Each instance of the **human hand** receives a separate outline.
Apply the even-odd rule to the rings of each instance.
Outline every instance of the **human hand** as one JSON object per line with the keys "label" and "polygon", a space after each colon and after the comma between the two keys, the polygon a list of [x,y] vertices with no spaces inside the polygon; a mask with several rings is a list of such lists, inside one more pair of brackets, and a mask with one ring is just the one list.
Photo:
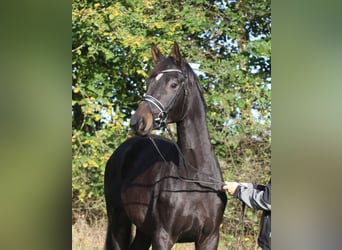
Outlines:
{"label": "human hand", "polygon": [[239,184],[240,183],[234,182],[228,182],[226,181],[224,186],[223,187],[224,190],[227,190],[230,195],[233,195],[235,191]]}

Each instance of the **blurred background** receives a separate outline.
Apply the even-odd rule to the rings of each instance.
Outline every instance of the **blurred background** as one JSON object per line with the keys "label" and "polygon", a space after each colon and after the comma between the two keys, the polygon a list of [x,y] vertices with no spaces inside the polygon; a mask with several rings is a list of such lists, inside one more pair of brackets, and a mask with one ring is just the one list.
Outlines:
{"label": "blurred background", "polygon": [[[272,1],[272,90],[270,72],[270,35],[262,28],[270,27],[269,3],[260,1],[194,1],[150,2],[152,7],[141,1],[75,1],[71,2],[34,0],[3,2],[1,8],[0,71],[1,75],[0,164],[0,249],[72,249],[72,237],[77,237],[78,228],[86,227],[80,234],[99,228],[89,240],[102,240],[100,223],[103,215],[103,202],[99,187],[90,187],[89,179],[101,180],[103,165],[100,155],[110,154],[129,132],[125,130],[130,115],[143,93],[145,75],[151,67],[150,42],[154,41],[166,55],[170,52],[170,44],[175,40],[180,44],[182,55],[190,62],[199,64],[200,78],[208,107],[208,121],[215,151],[227,179],[265,181],[262,176],[268,174],[270,165],[267,146],[271,144],[272,180],[272,244],[274,249],[298,249],[302,250],[341,249],[341,209],[340,194],[342,133],[341,34],[340,30],[342,1]],[[238,225],[239,206],[230,198],[226,211],[220,247],[227,248],[236,242],[232,228]],[[244,247],[250,249],[254,245],[258,214],[248,208],[245,220],[245,236]],[[265,131],[269,131],[268,107],[272,92],[272,144]],[[97,135],[99,142],[108,142],[103,148],[93,142]],[[245,66],[256,65],[265,65],[263,76],[261,68],[249,68]],[[85,116],[76,123],[76,109]],[[95,245],[78,238],[77,244]],[[260,154],[254,151],[260,148],[267,156],[259,158]],[[99,98],[107,98],[110,106],[106,107],[106,102]],[[115,63],[115,57],[119,60],[122,67]],[[227,93],[222,100],[220,91]],[[257,105],[252,97],[259,98]],[[258,115],[261,109],[266,113]],[[256,174],[251,176],[251,168]]]}

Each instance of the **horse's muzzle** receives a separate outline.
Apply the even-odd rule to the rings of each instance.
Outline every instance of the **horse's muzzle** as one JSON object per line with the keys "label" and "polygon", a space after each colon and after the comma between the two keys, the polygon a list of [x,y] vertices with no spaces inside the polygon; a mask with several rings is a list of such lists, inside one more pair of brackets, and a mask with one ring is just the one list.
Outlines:
{"label": "horse's muzzle", "polygon": [[153,128],[153,116],[150,109],[149,105],[145,102],[141,102],[138,107],[138,108],[132,117],[131,116],[130,126],[135,132],[137,134],[143,136],[150,134]]}

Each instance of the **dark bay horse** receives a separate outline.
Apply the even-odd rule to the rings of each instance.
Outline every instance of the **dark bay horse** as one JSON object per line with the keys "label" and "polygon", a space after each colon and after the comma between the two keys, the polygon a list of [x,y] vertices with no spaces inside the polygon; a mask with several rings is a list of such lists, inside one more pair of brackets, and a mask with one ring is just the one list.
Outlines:
{"label": "dark bay horse", "polygon": [[[128,139],[117,148],[107,163],[105,174],[105,192],[108,220],[108,228],[105,249],[135,249],[140,250],[149,249],[150,245],[155,250],[164,250],[171,249],[176,242],[194,242],[197,250],[217,250],[219,238],[219,227],[222,221],[227,198],[221,188],[223,181],[221,171],[211,145],[206,119],[206,107],[198,80],[191,68],[180,55],[178,44],[175,43],[172,50],[172,56],[164,57],[157,47],[152,43],[152,56],[156,66],[149,74],[147,90],[135,113],[131,118],[131,127],[138,136]],[[151,135],[151,131],[162,126],[167,126],[168,123],[177,123],[177,142],[159,136]],[[136,233],[133,240],[131,231],[133,223],[136,227]]]}

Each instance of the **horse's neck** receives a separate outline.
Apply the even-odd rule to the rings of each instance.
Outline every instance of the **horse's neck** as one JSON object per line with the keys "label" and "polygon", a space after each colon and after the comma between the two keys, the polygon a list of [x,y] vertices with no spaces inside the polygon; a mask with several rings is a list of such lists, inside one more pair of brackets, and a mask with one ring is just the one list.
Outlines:
{"label": "horse's neck", "polygon": [[204,173],[208,173],[216,175],[215,173],[220,174],[220,173],[217,161],[211,145],[206,119],[206,115],[204,106],[202,102],[198,96],[194,103],[183,120],[177,124],[177,128],[178,142],[187,163],[188,163],[193,167]]}

